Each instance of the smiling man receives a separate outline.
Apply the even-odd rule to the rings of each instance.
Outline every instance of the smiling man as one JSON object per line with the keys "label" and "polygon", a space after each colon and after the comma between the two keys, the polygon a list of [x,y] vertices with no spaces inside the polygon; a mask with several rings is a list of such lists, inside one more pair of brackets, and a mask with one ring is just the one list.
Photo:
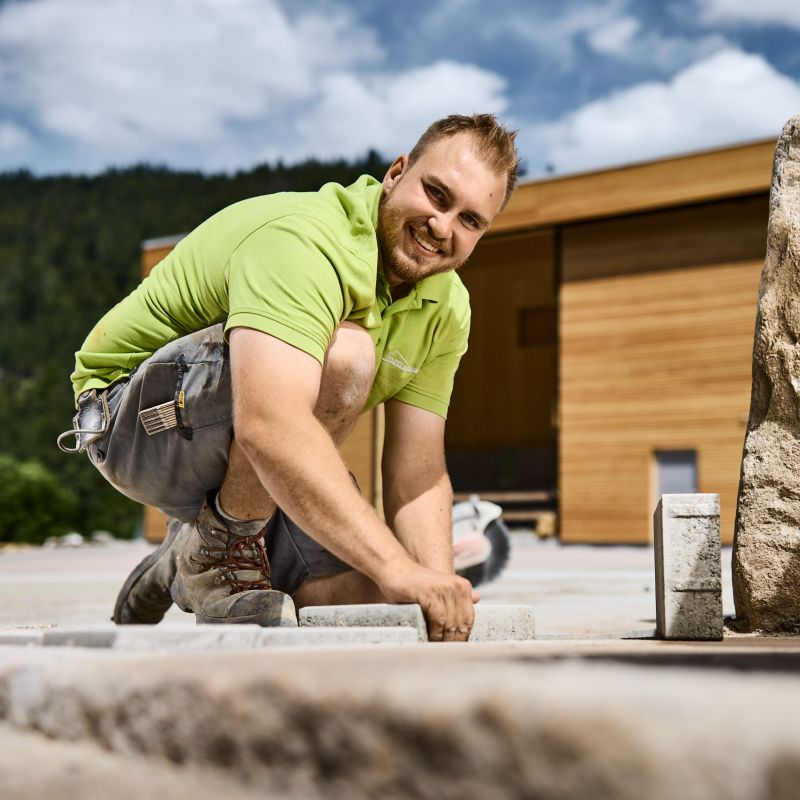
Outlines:
{"label": "smiling man", "polygon": [[[513,135],[491,115],[451,116],[432,124],[411,152],[394,160],[381,183],[366,175],[347,188],[329,183],[316,193],[285,193],[246,200],[221,211],[186,237],[140,286],[98,322],[78,353],[72,379],[78,405],[75,426],[76,445],[117,489],[135,500],[162,508],[171,518],[166,542],[134,569],[120,592],[113,618],[119,623],[158,623],[173,601],[203,622],[293,623],[295,606],[369,602],[420,603],[433,641],[467,640],[472,626],[476,596],[469,583],[454,574],[450,518],[452,495],[444,458],[444,425],[456,370],[468,343],[469,296],[455,273],[513,192],[519,170]],[[358,492],[335,446],[350,432],[361,412],[386,402],[383,472],[385,524]]]}

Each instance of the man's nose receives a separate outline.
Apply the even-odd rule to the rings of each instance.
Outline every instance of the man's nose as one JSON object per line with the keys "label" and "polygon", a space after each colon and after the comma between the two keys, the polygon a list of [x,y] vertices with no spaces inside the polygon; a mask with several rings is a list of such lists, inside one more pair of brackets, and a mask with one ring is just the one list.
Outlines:
{"label": "man's nose", "polygon": [[432,215],[428,221],[428,226],[433,236],[441,240],[449,240],[452,232],[454,219],[452,214],[447,213]]}

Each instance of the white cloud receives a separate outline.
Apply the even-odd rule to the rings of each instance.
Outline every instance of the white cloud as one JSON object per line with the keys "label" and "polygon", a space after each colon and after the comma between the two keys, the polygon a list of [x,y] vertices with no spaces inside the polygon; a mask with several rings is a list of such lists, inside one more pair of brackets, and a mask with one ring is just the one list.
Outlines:
{"label": "white cloud", "polygon": [[283,103],[312,99],[320,76],[333,69],[353,68],[378,62],[382,56],[374,32],[359,25],[345,9],[330,10],[324,18],[311,13],[291,22],[274,0],[161,0],[157,3],[137,3],[126,0],[31,0],[0,7],[0,93],[6,106],[32,118],[41,129],[72,142],[94,147],[122,159],[148,158],[159,145],[209,145],[224,138],[229,123],[257,121],[280,109]]}
{"label": "white cloud", "polygon": [[295,145],[295,156],[315,154],[321,157],[359,155],[378,142],[383,152],[390,156],[407,151],[432,121],[449,113],[502,113],[506,108],[505,81],[494,73],[474,66],[447,61],[440,62],[396,74],[375,74],[362,78],[349,73],[337,73],[321,80],[320,97],[308,114],[304,115],[298,124],[300,139]]}
{"label": "white cloud", "polygon": [[800,84],[777,71],[760,56],[729,48],[698,62],[678,73],[668,82],[646,82],[589,103],[552,124],[536,126],[522,132],[524,151],[539,153],[560,172],[570,172],[647,159],[671,154],[777,135],[786,119],[800,111]]}
{"label": "white cloud", "polygon": [[615,55],[623,55],[628,52],[635,35],[639,32],[641,25],[640,21],[630,16],[622,16],[607,23],[590,32],[587,38],[588,43],[596,52]]}
{"label": "white cloud", "polygon": [[0,125],[0,152],[19,152],[31,142],[30,136],[25,129],[13,123],[3,122]]}
{"label": "white cloud", "polygon": [[700,21],[709,24],[717,23],[734,25],[739,24],[770,25],[785,26],[800,29],[800,4],[795,0],[697,0]]}
{"label": "white cloud", "polygon": [[[436,116],[461,111],[502,111],[506,108],[505,81],[493,72],[472,65],[443,60],[390,74],[375,30],[360,23],[348,6],[328,4],[290,17],[275,0],[160,0],[159,4],[129,0],[30,0],[0,6],[0,94],[7,118],[24,121],[68,153],[71,160],[54,168],[95,171],[110,165],[146,161],[207,169],[235,169],[265,159],[291,161],[308,157],[362,156],[370,146],[389,154],[408,149],[419,134]],[[10,155],[0,160],[0,166],[17,164]],[[10,127],[3,141],[14,142]]]}
{"label": "white cloud", "polygon": [[656,30],[643,28],[641,21],[634,17],[625,15],[611,20],[587,35],[587,43],[596,52],[633,64],[655,67],[668,73],[720,50],[731,46],[729,42],[719,34],[697,37],[690,37],[663,34]]}

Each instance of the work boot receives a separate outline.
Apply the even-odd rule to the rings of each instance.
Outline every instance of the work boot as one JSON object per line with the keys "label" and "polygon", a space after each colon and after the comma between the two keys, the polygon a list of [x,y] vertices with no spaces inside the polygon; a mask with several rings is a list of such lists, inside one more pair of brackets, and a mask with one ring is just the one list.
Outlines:
{"label": "work boot", "polygon": [[112,621],[119,625],[126,624],[154,624],[159,623],[173,603],[169,589],[176,575],[176,556],[187,540],[191,527],[171,517],[168,524],[168,534],[163,543],[139,563],[129,575],[118,595],[115,606]]}
{"label": "work boot", "polygon": [[214,495],[210,494],[195,522],[189,529],[189,536],[177,556],[177,573],[171,587],[171,594],[174,601],[182,610],[194,613],[198,623],[254,623],[264,626],[297,626],[297,619],[294,605],[289,595],[271,588],[270,571],[264,541],[265,527],[253,535],[238,534],[215,512]]}

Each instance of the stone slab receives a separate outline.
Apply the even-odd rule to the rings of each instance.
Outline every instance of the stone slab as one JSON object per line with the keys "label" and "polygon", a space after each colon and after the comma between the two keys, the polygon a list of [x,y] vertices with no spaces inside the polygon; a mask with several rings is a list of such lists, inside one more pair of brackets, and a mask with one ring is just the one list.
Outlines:
{"label": "stone slab", "polygon": [[[364,604],[317,607],[308,607],[299,612],[300,627],[373,626],[406,627],[415,629],[420,641],[427,641],[427,631],[424,617],[418,604]],[[475,608],[475,622],[469,642],[528,641],[535,638],[535,619],[534,608],[529,605],[508,605],[479,603]]]}
{"label": "stone slab", "polygon": [[427,631],[425,621],[420,606],[416,604],[361,604],[359,605],[334,605],[302,608],[299,612],[299,624],[301,629],[312,627],[404,627],[414,629],[419,642],[427,642]]}
{"label": "stone slab", "polygon": [[139,755],[106,752],[91,741],[56,741],[42,735],[0,724],[0,797],[4,800],[106,800],[141,800],[145,798],[167,798],[171,800],[256,800],[265,796],[263,792],[243,785],[232,776],[196,764],[190,772],[166,760],[153,759]]}
{"label": "stone slab", "polygon": [[42,635],[42,645],[51,647],[112,648],[116,650],[177,652],[217,651],[266,648],[264,647],[306,647],[381,644],[407,644],[418,642],[417,632],[409,628],[362,627],[310,628],[305,629],[284,627],[267,628],[256,625],[220,625],[122,626],[104,625],[80,628],[48,630]]}
{"label": "stone slab", "polygon": [[722,588],[721,581],[721,549],[719,519],[719,496],[715,494],[664,494],[661,498],[654,514],[654,529],[656,616],[656,634],[661,638],[683,640],[720,640],[723,634]]}
{"label": "stone slab", "polygon": [[0,645],[29,646],[38,646],[42,644],[43,634],[43,630],[11,630],[7,631],[0,631]]}
{"label": "stone slab", "polygon": [[[11,659],[0,660],[0,715],[14,725],[75,745],[84,743],[136,765],[139,758],[149,759],[155,769],[178,761],[188,784],[207,768],[267,797],[309,800],[337,797],[396,800],[472,797],[646,800],[751,800],[796,798],[800,766],[796,721],[800,715],[800,687],[793,672],[768,674],[709,668],[693,670],[582,661],[565,655],[618,651],[662,656],[676,651],[722,653],[732,649],[724,643],[637,642],[628,647],[585,644],[579,649],[539,643],[520,643],[521,659],[511,664],[496,646],[454,647],[323,651],[312,658],[305,652],[282,650],[267,659],[259,652],[211,653],[192,658],[118,653],[115,660],[101,650],[62,655],[46,648],[18,649]],[[545,649],[560,657],[558,661],[536,662],[534,654]],[[210,787],[196,797],[228,797],[222,789]],[[171,797],[169,791],[147,793],[145,785],[138,796]],[[93,763],[87,756],[73,768]]]}
{"label": "stone slab", "polygon": [[470,642],[530,641],[535,639],[535,616],[534,607],[529,605],[513,605],[480,603],[475,606],[475,622],[470,637]]}

